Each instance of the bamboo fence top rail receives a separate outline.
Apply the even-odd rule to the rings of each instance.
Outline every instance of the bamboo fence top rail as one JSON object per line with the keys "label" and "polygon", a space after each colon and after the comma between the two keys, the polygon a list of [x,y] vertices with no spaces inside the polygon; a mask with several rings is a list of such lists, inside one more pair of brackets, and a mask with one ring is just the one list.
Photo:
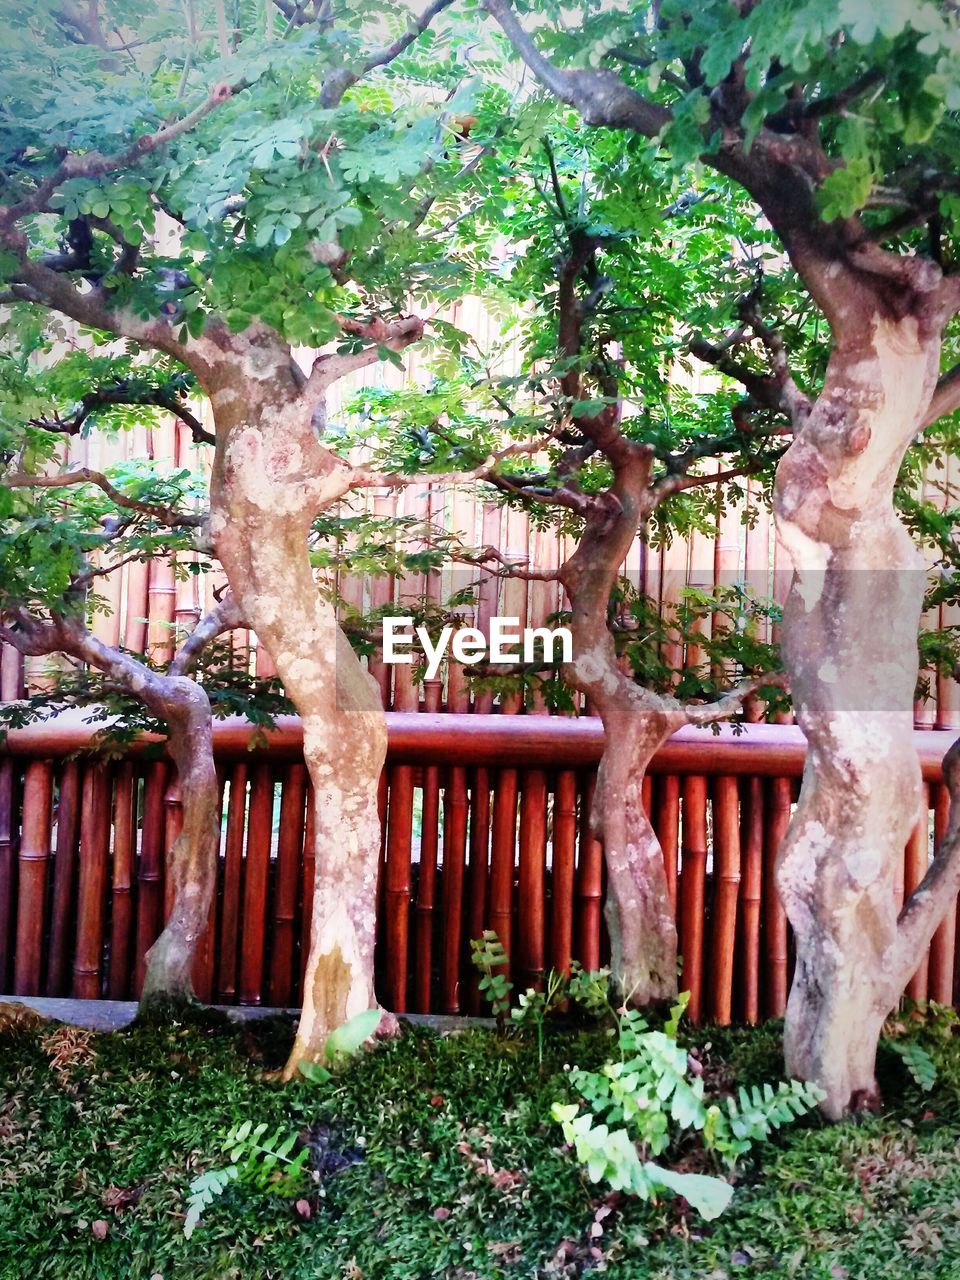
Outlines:
{"label": "bamboo fence top rail", "polygon": [[[597,766],[603,748],[603,728],[598,718],[469,713],[387,712],[390,764],[439,764],[566,769]],[[653,758],[651,772],[674,775],[704,774],[797,777],[803,772],[807,740],[795,724],[721,724],[718,729],[686,727],[675,733]],[[89,748],[105,723],[88,724],[89,709],[70,709],[42,723],[10,731],[0,746],[0,755],[54,760]],[[214,749],[219,758],[288,761],[302,758],[302,730],[298,717],[277,717],[275,729],[260,731],[239,716],[214,722]],[[925,782],[940,782],[943,756],[956,737],[954,730],[915,729],[914,740]],[[137,754],[163,743],[157,735],[145,734],[123,751]]]}

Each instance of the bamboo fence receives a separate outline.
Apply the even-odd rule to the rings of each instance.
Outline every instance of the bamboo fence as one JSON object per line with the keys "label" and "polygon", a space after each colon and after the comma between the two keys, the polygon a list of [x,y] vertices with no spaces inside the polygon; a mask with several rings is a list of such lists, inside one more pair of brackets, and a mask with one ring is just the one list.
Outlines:
{"label": "bamboo fence", "polygon": [[[601,909],[605,889],[601,849],[589,833],[589,808],[603,736],[596,718],[429,712],[389,712],[389,752],[380,796],[385,820],[378,908],[377,984],[380,1001],[399,1012],[482,1013],[467,943],[484,929],[495,928],[511,958],[511,977],[521,988],[576,960],[593,969],[608,957]],[[180,802],[172,766],[149,739],[116,761],[89,754],[93,730],[77,712],[10,734],[0,756],[0,989],[23,995],[136,998],[143,978],[143,959],[168,911],[163,856],[179,830]],[[795,725],[757,725],[742,732],[684,729],[665,745],[653,762],[644,802],[660,839],[679,926],[685,987],[694,1021],[754,1021],[783,1014],[792,961],[789,931],[773,886],[773,860],[799,784],[806,744]],[[294,1006],[299,1002],[311,910],[310,797],[298,721],[290,717],[251,750],[251,728],[240,720],[218,723],[214,743],[221,785],[222,833],[215,901],[194,979],[201,999],[226,1004]],[[926,805],[905,852],[896,890],[901,896],[916,884],[946,823],[949,804],[939,765],[953,734],[919,729],[914,734],[926,785]],[[953,910],[919,964],[909,994],[950,1004],[960,987]]]}
{"label": "bamboo fence", "polygon": [[[467,943],[485,928],[495,928],[510,955],[513,980],[523,985],[575,958],[593,969],[605,959],[603,851],[589,833],[589,813],[601,738],[597,720],[553,716],[471,687],[454,663],[442,680],[415,686],[408,667],[372,663],[390,719],[390,751],[381,786],[384,839],[379,893],[378,988],[382,1002],[401,1011],[480,1012]],[[24,994],[135,997],[143,980],[143,959],[168,911],[164,864],[181,820],[175,778],[163,753],[137,750],[111,762],[76,753],[89,745],[91,730],[68,717],[11,736],[0,752],[0,989]],[[788,930],[774,887],[773,866],[799,786],[804,740],[791,725],[754,725],[735,741],[727,731],[672,741],[657,757],[644,796],[663,848],[693,1018],[754,1021],[784,1012],[791,960]],[[282,1005],[298,1003],[313,872],[309,788],[294,722],[271,736],[269,750],[247,752],[250,727],[226,723],[216,727],[223,829],[214,913],[198,959],[196,982],[200,997],[226,1003]],[[761,597],[779,598],[786,579],[763,498],[750,482],[744,506],[721,514],[712,533],[654,548],[637,539],[622,569],[667,612],[686,588],[741,583]],[[99,639],[167,659],[224,583],[221,574],[187,574],[185,565],[159,559],[127,565],[103,585],[107,608],[92,623]],[[367,510],[379,516],[415,516],[538,568],[553,567],[573,549],[569,540],[467,490],[431,486],[369,495]],[[902,896],[916,885],[946,824],[949,805],[938,762],[960,724],[960,686],[950,678],[930,677],[928,697],[916,705],[917,738],[927,784],[927,806],[906,849],[896,891]],[[133,458],[152,458],[159,468],[204,471],[208,459],[181,424],[71,440],[66,461],[102,469]],[[486,578],[461,619],[483,631],[496,613],[539,627],[564,603],[555,584]],[[342,576],[334,586],[343,606],[361,610],[407,600],[445,601],[464,573],[450,566],[407,582]],[[918,966],[909,994],[950,1002],[959,988],[952,912]],[[49,683],[48,659],[27,660],[0,644],[0,700],[14,700]],[[237,659],[262,676],[274,669],[253,635],[235,635]],[[490,319],[469,307],[453,318],[482,337]],[[949,459],[930,494],[951,492],[958,463]],[[668,640],[675,666],[696,661],[696,650]],[[947,606],[925,619],[928,626],[957,624],[957,610]],[[366,379],[393,385],[401,374],[387,366]],[[424,377],[413,352],[406,377]]]}

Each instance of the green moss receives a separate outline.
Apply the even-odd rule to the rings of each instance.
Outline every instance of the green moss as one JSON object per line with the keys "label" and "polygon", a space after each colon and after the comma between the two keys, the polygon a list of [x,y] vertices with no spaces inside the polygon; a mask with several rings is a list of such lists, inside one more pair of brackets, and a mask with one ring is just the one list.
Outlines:
{"label": "green moss", "polygon": [[[548,1115],[550,1103],[565,1095],[564,1063],[598,1066],[610,1047],[604,1033],[552,1032],[541,1072],[534,1044],[477,1030],[444,1038],[418,1029],[366,1055],[326,1085],[280,1087],[263,1073],[283,1060],[292,1030],[287,1020],[236,1027],[191,1012],[184,1021],[98,1036],[46,1027],[14,1029],[0,1040],[0,1271],[1,1280],[230,1280],[339,1280],[470,1280],[582,1275],[599,1266],[625,1280],[722,1280],[763,1275],[812,1280],[960,1277],[960,1064],[954,1040],[938,1049],[940,1081],[932,1095],[918,1095],[893,1054],[882,1062],[890,1111],[853,1124],[828,1128],[812,1120],[762,1149],[760,1165],[744,1174],[729,1212],[709,1229],[673,1202],[654,1207],[620,1202],[583,1180]],[[183,1238],[182,1217],[187,1186],[196,1173],[221,1162],[219,1146],[228,1127],[246,1118],[295,1129],[312,1143],[324,1178],[306,1216],[289,1201],[237,1188],[208,1210],[190,1242]],[[695,1037],[715,1081],[748,1082],[782,1074],[777,1026],[748,1031],[705,1029]],[[108,1226],[100,1240],[93,1224]]]}

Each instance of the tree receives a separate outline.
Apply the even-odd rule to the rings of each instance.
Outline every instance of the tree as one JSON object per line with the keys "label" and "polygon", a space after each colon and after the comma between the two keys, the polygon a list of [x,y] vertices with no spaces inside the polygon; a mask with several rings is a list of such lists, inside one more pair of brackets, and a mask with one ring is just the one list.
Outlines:
{"label": "tree", "polygon": [[[121,0],[93,5],[84,19],[57,4],[40,5],[24,29],[10,5],[4,12],[12,38],[2,57],[8,107],[0,138],[5,159],[0,226],[7,304],[45,310],[132,345],[135,352],[159,351],[190,372],[211,404],[215,438],[209,508],[201,528],[231,583],[238,610],[266,647],[303,722],[306,763],[313,782],[317,849],[312,932],[301,1023],[286,1075],[304,1058],[320,1058],[329,1030],[372,1004],[375,890],[380,844],[376,792],[386,744],[385,720],[375,685],[353,653],[313,577],[307,543],[314,520],[352,489],[383,481],[339,455],[324,434],[326,397],[340,377],[400,352],[424,333],[421,320],[401,314],[407,297],[442,260],[442,242],[417,233],[435,198],[461,169],[446,123],[473,94],[473,80],[447,49],[431,79],[414,57],[414,45],[451,0],[436,0],[414,15],[406,4],[269,6],[231,31],[217,4],[180,7]],[[302,370],[293,347],[319,348],[339,341]]]}
{"label": "tree", "polygon": [[918,812],[920,776],[910,737],[917,666],[915,638],[923,591],[923,566],[892,504],[898,469],[912,439],[960,405],[960,371],[948,361],[960,298],[956,251],[957,188],[953,166],[960,99],[959,27],[954,5],[929,0],[906,7],[845,0],[841,4],[709,1],[688,12],[673,4],[588,15],[579,27],[530,34],[508,0],[482,2],[547,91],[577,109],[587,125],[659,140],[678,167],[697,161],[740,184],[770,222],[801,282],[831,327],[830,360],[816,390],[804,395],[792,376],[789,353],[773,331],[733,332],[722,355],[729,358],[759,334],[768,352],[768,370],[790,405],[795,440],[779,464],[775,493],[776,526],[794,569],[782,627],[783,655],[798,716],[810,745],[802,795],[778,863],[778,882],[797,941],[797,963],[784,1036],[788,1071],[825,1088],[824,1111],[833,1117],[876,1098],[874,1063],[879,1029],[960,884],[960,864],[949,841],[898,917],[893,896],[894,867]]}
{"label": "tree", "polygon": [[[572,630],[572,660],[556,671],[556,657],[535,662],[524,678],[561,706],[575,688],[602,719],[606,737],[590,819],[603,846],[608,878],[606,917],[611,944],[611,970],[625,998],[640,1006],[677,996],[678,945],[662,850],[641,798],[647,769],[656,750],[682,725],[708,725],[741,711],[744,697],[764,686],[768,698],[780,683],[774,651],[756,640],[754,621],[765,605],[731,589],[714,600],[687,600],[665,625],[691,627],[715,610],[717,634],[703,645],[707,669],[676,669],[657,622],[658,609],[621,570],[634,541],[704,530],[713,535],[725,502],[744,498],[746,476],[770,480],[790,415],[778,381],[758,374],[751,394],[738,405],[739,428],[730,426],[731,391],[694,393],[682,375],[689,337],[676,318],[706,317],[727,298],[728,283],[754,284],[751,263],[730,264],[730,241],[755,234],[740,209],[705,206],[687,218],[670,215],[672,176],[656,165],[626,155],[620,139],[583,152],[579,130],[538,106],[539,139],[519,121],[515,136],[500,140],[478,167],[479,187],[489,195],[458,222],[450,252],[470,262],[495,314],[506,314],[521,350],[522,373],[496,374],[496,352],[462,353],[453,377],[426,388],[370,396],[370,407],[386,419],[384,464],[411,468],[473,464],[514,449],[484,480],[503,501],[523,507],[537,524],[553,521],[576,540],[576,549],[555,570],[514,564],[496,546],[462,554],[501,576],[561,583],[568,601],[562,616]],[[496,128],[503,103],[487,102],[474,123],[471,138],[480,145]]]}
{"label": "tree", "polygon": [[[167,874],[172,886],[172,909],[164,928],[147,953],[140,1010],[193,1000],[192,972],[198,943],[208,923],[215,886],[220,839],[219,785],[213,758],[211,701],[202,683],[190,676],[208,645],[242,622],[233,597],[228,594],[200,620],[163,671],[150,661],[99,640],[88,627],[94,611],[106,607],[98,589],[127,562],[188,550],[202,518],[190,510],[190,480],[186,472],[172,478],[143,473],[116,479],[87,469],[39,474],[33,469],[4,471],[0,492],[0,638],[26,655],[62,655],[103,675],[102,681],[75,672],[64,673],[52,691],[4,709],[5,723],[21,722],[65,702],[100,702],[140,727],[146,715],[165,735],[178,775],[184,822],[171,851]],[[51,432],[70,430],[74,422],[59,417],[3,432],[5,446],[17,441],[16,457],[34,463],[51,458]],[[22,372],[15,388],[19,402],[29,401],[29,380]]]}

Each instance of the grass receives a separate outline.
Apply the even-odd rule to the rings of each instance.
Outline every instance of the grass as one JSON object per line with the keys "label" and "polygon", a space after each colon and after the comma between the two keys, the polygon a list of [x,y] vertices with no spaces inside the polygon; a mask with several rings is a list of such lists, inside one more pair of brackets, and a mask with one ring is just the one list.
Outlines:
{"label": "grass", "polygon": [[[477,1030],[445,1038],[419,1029],[362,1057],[330,1084],[281,1088],[265,1074],[285,1056],[290,1024],[251,1024],[241,1030],[199,1019],[103,1036],[51,1024],[0,1030],[0,1277],[4,1280],[341,1280],[503,1280],[606,1274],[626,1280],[721,1280],[783,1275],[801,1280],[958,1280],[960,1273],[960,1056],[955,1039],[938,1050],[939,1083],[929,1095],[917,1092],[893,1053],[882,1060],[888,1112],[832,1128],[811,1120],[761,1149],[759,1162],[743,1172],[729,1213],[708,1227],[674,1200],[652,1206],[626,1202],[583,1180],[548,1116],[550,1103],[567,1094],[563,1064],[599,1065],[610,1044],[602,1034],[553,1031],[540,1072],[534,1044]],[[207,1211],[191,1240],[183,1238],[183,1212],[189,1181],[222,1161],[218,1148],[229,1126],[247,1118],[302,1133],[323,1173],[318,1191],[295,1201],[236,1187]],[[706,1030],[695,1037],[712,1079],[749,1083],[782,1075],[777,1027],[748,1031]]]}

